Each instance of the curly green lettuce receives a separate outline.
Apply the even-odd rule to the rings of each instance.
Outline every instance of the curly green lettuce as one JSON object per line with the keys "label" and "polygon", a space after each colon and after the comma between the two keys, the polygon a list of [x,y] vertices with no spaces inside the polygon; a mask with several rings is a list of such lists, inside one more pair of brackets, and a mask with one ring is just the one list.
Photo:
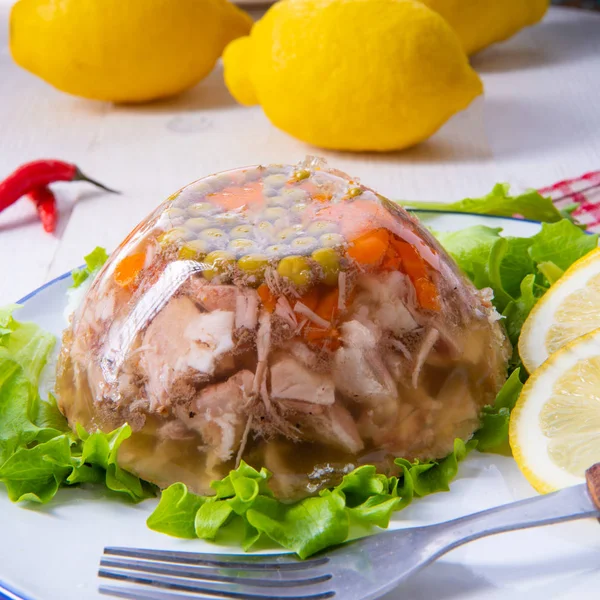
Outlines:
{"label": "curly green lettuce", "polygon": [[131,435],[131,428],[126,424],[111,433],[98,432],[89,434],[79,428],[76,434],[72,432],[51,395],[46,399],[41,398],[39,391],[40,376],[56,341],[55,337],[35,324],[17,322],[12,315],[18,304],[0,309],[0,481],[6,486],[9,498],[14,502],[27,501],[46,503],[52,499],[60,487],[92,482],[104,484],[109,490],[126,496],[135,501],[154,495],[154,487],[121,469],[115,461],[120,444]]}
{"label": "curly green lettuce", "polygon": [[74,289],[79,288],[90,276],[94,276],[100,269],[108,259],[108,255],[105,249],[98,246],[90,253],[84,257],[85,266],[77,269],[74,269],[71,274],[73,282],[71,287]]}
{"label": "curly green lettuce", "polygon": [[510,413],[527,378],[527,374],[522,366],[517,347],[519,335],[525,320],[536,303],[569,266],[598,246],[598,236],[587,234],[567,219],[556,222],[542,224],[541,231],[530,238],[502,237],[500,228],[492,228],[478,225],[454,232],[434,234],[463,271],[478,288],[490,288],[494,291],[493,303],[500,314],[510,340],[514,348],[509,370],[509,377],[492,406],[485,407],[480,430],[475,434],[480,451],[505,451],[507,447],[508,429]]}
{"label": "curly green lettuce", "polygon": [[452,203],[405,201],[399,203],[408,208],[447,212],[453,212],[510,217],[520,217],[531,220],[550,223],[558,222],[563,219],[571,219],[571,213],[578,207],[575,203],[562,210],[557,209],[550,197],[543,196],[535,190],[530,190],[515,196],[509,194],[510,186],[504,182],[495,185],[490,193],[480,198],[468,198]]}
{"label": "curly green lettuce", "polygon": [[376,472],[375,466],[361,466],[346,475],[338,486],[320,492],[318,496],[306,498],[291,505],[276,500],[268,484],[271,474],[264,468],[259,471],[243,462],[225,478],[210,485],[216,494],[209,496],[198,496],[191,493],[183,483],[175,483],[162,492],[160,503],[146,522],[150,529],[177,537],[213,540],[219,535],[237,534],[240,545],[247,551],[254,547],[261,539],[266,539],[296,553],[303,558],[347,540],[353,524],[386,528],[389,524],[392,513],[408,506],[414,498],[423,497],[436,492],[449,490],[449,483],[457,475],[459,463],[478,442],[473,441],[466,443],[457,438],[452,453],[442,460],[422,463],[396,459],[395,463],[400,475],[390,477]]}

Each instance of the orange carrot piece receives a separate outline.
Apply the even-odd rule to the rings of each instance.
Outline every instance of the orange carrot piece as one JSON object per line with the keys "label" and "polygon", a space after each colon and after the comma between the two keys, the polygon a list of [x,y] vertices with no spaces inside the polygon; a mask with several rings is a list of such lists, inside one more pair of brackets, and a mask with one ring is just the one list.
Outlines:
{"label": "orange carrot piece", "polygon": [[313,200],[318,202],[323,203],[329,202],[332,198],[331,194],[322,193],[318,193],[313,195]]}
{"label": "orange carrot piece", "polygon": [[400,270],[401,260],[394,246],[390,243],[385,255],[383,261],[381,265],[381,270],[386,271],[395,271]]}
{"label": "orange carrot piece", "polygon": [[393,238],[391,242],[401,258],[403,269],[410,278],[414,281],[419,278],[428,276],[427,268],[425,262],[414,247],[409,243]]}
{"label": "orange carrot piece", "polygon": [[125,287],[132,283],[143,268],[145,263],[146,257],[145,252],[139,252],[128,256],[121,260],[115,268],[114,277],[115,282],[120,286]]}
{"label": "orange carrot piece", "polygon": [[392,236],[390,244],[397,252],[401,260],[401,269],[409,276],[415,287],[417,298],[421,307],[430,310],[440,311],[439,295],[435,284],[431,281],[425,261],[414,247],[410,244]]}
{"label": "orange carrot piece", "polygon": [[334,328],[325,329],[317,326],[310,326],[305,328],[303,333],[304,337],[309,344],[322,348],[325,348],[333,351],[338,349],[341,344],[339,339],[340,335],[338,330]]}
{"label": "orange carrot piece", "polygon": [[264,202],[262,191],[263,185],[261,181],[244,184],[238,187],[233,185],[222,190],[208,195],[207,197],[208,201],[227,210],[232,210],[240,208],[244,206],[262,206]]}
{"label": "orange carrot piece", "polygon": [[302,296],[298,300],[306,306],[312,311],[315,311],[319,303],[321,294],[321,290],[316,285],[310,289]]}
{"label": "orange carrot piece", "polygon": [[418,301],[422,308],[430,310],[439,311],[440,309],[439,296],[436,287],[433,282],[426,278],[418,278],[414,283]]}
{"label": "orange carrot piece", "polygon": [[336,287],[325,294],[320,300],[315,310],[316,314],[327,321],[333,321],[337,313],[338,309],[339,289]]}
{"label": "orange carrot piece", "polygon": [[389,234],[387,230],[383,228],[379,228],[371,231],[354,240],[348,251],[348,256],[360,264],[368,266],[374,266],[379,264],[383,260],[389,245]]}
{"label": "orange carrot piece", "polygon": [[277,298],[273,295],[271,291],[267,285],[263,283],[257,288],[257,292],[261,300],[262,304],[267,311],[271,313],[274,311],[277,302]]}

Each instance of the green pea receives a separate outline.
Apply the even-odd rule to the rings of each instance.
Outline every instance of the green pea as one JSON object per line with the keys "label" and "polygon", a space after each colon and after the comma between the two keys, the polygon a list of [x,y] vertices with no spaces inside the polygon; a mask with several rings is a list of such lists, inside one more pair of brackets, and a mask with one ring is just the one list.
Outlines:
{"label": "green pea", "polygon": [[263,281],[265,271],[268,265],[268,259],[265,255],[259,254],[249,254],[239,259],[237,264],[240,270],[249,275],[254,277],[254,283],[259,283]]}
{"label": "green pea", "polygon": [[213,191],[213,186],[205,180],[206,181],[201,181],[191,185],[188,189],[190,189],[196,194],[201,195],[205,195]]}
{"label": "green pea", "polygon": [[171,245],[177,244],[189,239],[190,235],[189,231],[182,227],[176,227],[171,229],[160,234],[157,239],[161,247],[165,248]]}
{"label": "green pea", "polygon": [[243,224],[244,225],[239,225],[233,228],[230,232],[230,238],[233,239],[247,238],[251,237],[252,229],[251,225]]}
{"label": "green pea", "polygon": [[312,253],[311,258],[321,267],[322,273],[322,280],[328,285],[336,285],[338,281],[338,277],[340,269],[340,261],[339,256],[336,251],[331,248],[320,248]]}
{"label": "green pea", "polygon": [[216,215],[215,214],[214,220],[219,226],[226,227],[231,227],[239,224],[242,219],[240,213],[233,211],[230,211]]}
{"label": "green pea", "polygon": [[292,253],[288,245],[282,244],[277,244],[266,247],[265,251],[267,255],[276,258],[281,258]]}
{"label": "green pea", "polygon": [[317,239],[313,237],[309,236],[303,236],[295,239],[290,243],[290,247],[295,251],[301,251],[299,252],[309,253],[317,247],[318,243]]}
{"label": "green pea", "polygon": [[309,206],[305,203],[301,202],[294,205],[289,209],[292,213],[299,214],[303,213],[307,208]]}
{"label": "green pea", "polygon": [[289,241],[297,237],[299,232],[294,227],[290,227],[280,231],[276,234],[275,239],[282,242]]}
{"label": "green pea", "polygon": [[199,232],[210,227],[213,223],[210,219],[203,217],[194,217],[186,220],[185,225],[190,230],[195,232]]}
{"label": "green pea", "polygon": [[275,233],[275,229],[272,223],[265,221],[260,221],[255,227],[257,234],[260,239],[264,239],[271,240]]}
{"label": "green pea", "polygon": [[193,260],[200,261],[207,253],[209,246],[206,241],[197,239],[188,242],[183,245],[179,251],[178,257],[183,260]]}
{"label": "green pea", "polygon": [[312,279],[312,273],[309,261],[306,257],[300,256],[289,256],[282,259],[279,263],[277,269],[279,275],[286,278],[296,286],[299,287],[303,287],[309,284]]}
{"label": "green pea", "polygon": [[232,173],[221,173],[210,178],[213,183],[213,188],[219,189],[223,189],[230,186],[234,183]]}
{"label": "green pea", "polygon": [[173,219],[171,218],[185,217],[187,213],[184,209],[176,207],[170,207],[163,212],[163,215],[167,217]]}
{"label": "green pea", "polygon": [[256,242],[249,239],[240,238],[231,241],[228,246],[229,250],[237,256],[250,252],[256,248]]}
{"label": "green pea", "polygon": [[288,179],[287,175],[280,173],[282,174],[276,174],[270,175],[264,178],[263,184],[265,188],[273,188],[278,189],[284,187]]}
{"label": "green pea", "polygon": [[268,221],[275,221],[286,216],[288,211],[282,207],[270,207],[265,209],[263,214],[265,219]]}
{"label": "green pea", "polygon": [[217,276],[222,275],[228,272],[234,263],[235,259],[232,253],[225,251],[214,251],[207,254],[203,262],[208,266],[202,273],[205,279],[210,281]]}
{"label": "green pea", "polygon": [[347,192],[347,197],[349,198],[353,198],[359,196],[363,193],[363,190],[359,187],[350,187]]}
{"label": "green pea", "polygon": [[219,208],[211,203],[207,202],[197,202],[199,203],[192,204],[187,207],[187,211],[190,216],[195,217],[206,216],[218,212]]}
{"label": "green pea", "polygon": [[305,190],[298,188],[289,188],[281,191],[281,196],[290,200],[295,203],[300,202],[307,202],[309,194]]}
{"label": "green pea", "polygon": [[306,169],[300,169],[296,171],[295,171],[291,179],[296,182],[309,178],[311,174],[310,170]]}
{"label": "green pea", "polygon": [[335,224],[327,221],[316,221],[308,225],[307,232],[313,235],[318,235],[335,232],[337,228]]}
{"label": "green pea", "polygon": [[327,233],[322,235],[319,239],[320,244],[325,247],[337,247],[341,246],[345,243],[345,239],[341,234],[333,233]]}
{"label": "green pea", "polygon": [[270,207],[287,207],[291,203],[290,199],[282,195],[277,195],[267,198],[267,205]]}
{"label": "green pea", "polygon": [[215,243],[223,243],[227,241],[227,237],[225,232],[220,229],[216,228],[210,228],[204,230],[200,232],[199,236],[203,239]]}

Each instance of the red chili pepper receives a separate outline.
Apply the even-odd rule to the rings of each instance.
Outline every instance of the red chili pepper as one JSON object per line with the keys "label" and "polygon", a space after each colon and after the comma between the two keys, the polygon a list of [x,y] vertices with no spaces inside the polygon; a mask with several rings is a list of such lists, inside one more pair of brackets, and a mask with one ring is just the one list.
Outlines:
{"label": "red chili pepper", "polygon": [[27,193],[36,188],[44,187],[53,182],[62,181],[86,181],[109,192],[118,193],[83,174],[76,165],[56,160],[37,160],[22,165],[0,183],[0,211],[5,209]]}
{"label": "red chili pepper", "polygon": [[51,233],[55,231],[58,219],[58,213],[56,199],[52,191],[46,186],[33,189],[27,194],[35,204],[38,215],[46,232]]}

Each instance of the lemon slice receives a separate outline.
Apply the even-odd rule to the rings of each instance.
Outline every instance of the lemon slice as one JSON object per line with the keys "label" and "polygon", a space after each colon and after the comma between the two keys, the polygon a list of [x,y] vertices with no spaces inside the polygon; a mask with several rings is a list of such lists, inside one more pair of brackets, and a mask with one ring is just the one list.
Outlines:
{"label": "lemon slice", "polygon": [[532,373],[553,353],[576,338],[600,327],[600,249],[595,249],[573,264],[539,301],[531,312],[522,329],[519,341],[519,353],[528,372]]}
{"label": "lemon slice", "polygon": [[513,455],[521,471],[536,490],[545,493],[584,481],[586,469],[600,460],[600,330],[596,330],[571,342],[552,355],[528,380],[511,415],[509,434]]}

